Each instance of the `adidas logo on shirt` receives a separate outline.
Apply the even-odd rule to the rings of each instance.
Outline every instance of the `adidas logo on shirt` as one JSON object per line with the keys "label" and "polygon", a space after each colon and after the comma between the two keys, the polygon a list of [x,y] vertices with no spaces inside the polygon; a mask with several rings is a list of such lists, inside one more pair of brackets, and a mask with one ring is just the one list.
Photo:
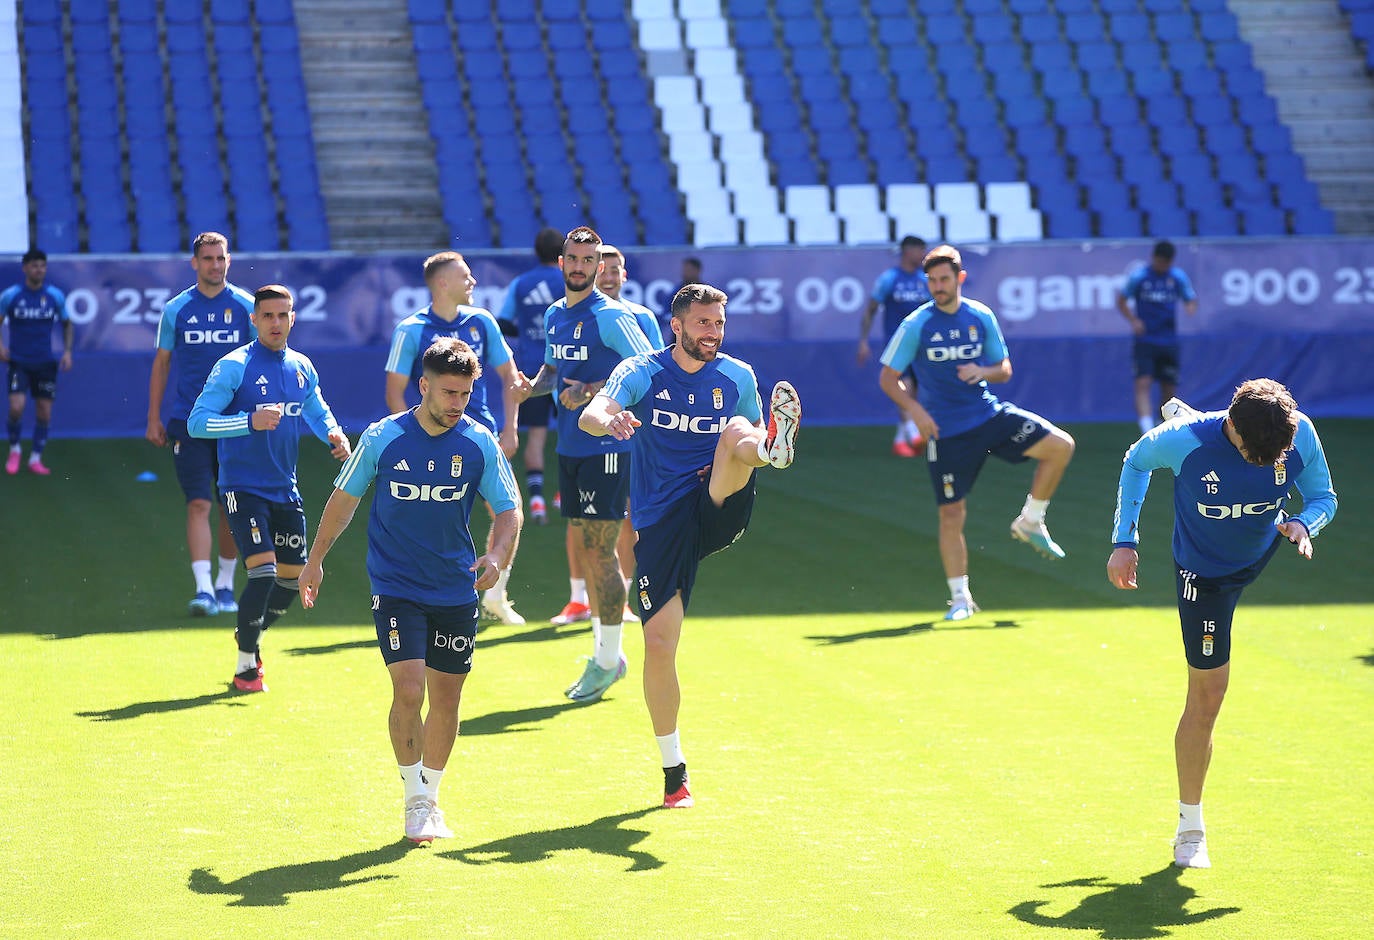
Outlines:
{"label": "adidas logo on shirt", "polygon": [[554,302],[554,298],[548,284],[544,282],[540,282],[528,293],[522,299],[522,304],[529,305],[533,305],[538,304],[546,307],[550,305]]}
{"label": "adidas logo on shirt", "polygon": [[269,384],[267,378],[266,380],[265,375],[260,375],[254,384],[261,386],[265,386]]}
{"label": "adidas logo on shirt", "polygon": [[194,315],[190,317],[185,321],[189,324],[198,324],[198,317]]}
{"label": "adidas logo on shirt", "polygon": [[666,401],[671,401],[671,397],[667,389],[662,389],[655,397],[659,399]]}
{"label": "adidas logo on shirt", "polygon": [[930,338],[932,342],[939,342],[943,341],[943,335],[939,332],[935,332]]}
{"label": "adidas logo on shirt", "polygon": [[393,469],[399,471],[411,471],[408,462],[404,459],[403,459],[394,465]]}
{"label": "adidas logo on shirt", "polygon": [[1211,482],[1215,483],[1220,481],[1218,474],[1213,470],[1201,477],[1202,482]]}

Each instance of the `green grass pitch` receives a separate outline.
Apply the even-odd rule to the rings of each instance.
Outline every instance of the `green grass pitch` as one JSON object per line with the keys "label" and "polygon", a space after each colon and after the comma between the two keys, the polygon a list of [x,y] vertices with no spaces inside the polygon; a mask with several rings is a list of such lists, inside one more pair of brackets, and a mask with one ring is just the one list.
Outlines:
{"label": "green grass pitch", "polygon": [[[1213,870],[1180,872],[1170,866],[1175,794],[1172,737],[1185,688],[1168,550],[1171,482],[1157,478],[1145,510],[1140,592],[1115,592],[1104,577],[1116,480],[1128,425],[1074,426],[1080,448],[1048,520],[1068,559],[1052,564],[1010,539],[1005,528],[1024,500],[1030,469],[990,463],[969,502],[973,589],[985,613],[946,625],[932,502],[922,462],[889,458],[887,429],[803,429],[793,469],[764,472],[750,534],[703,567],[681,650],[682,732],[698,806],[661,811],[661,773],[637,679],[643,642],[627,629],[631,674],[599,704],[577,708],[561,696],[591,646],[586,630],[547,625],[567,597],[561,524],[527,528],[511,591],[529,626],[483,628],[441,800],[457,837],[417,849],[401,841],[401,791],[385,730],[389,690],[369,621],[362,513],[332,555],[318,607],[293,611],[263,638],[269,694],[237,697],[226,690],[233,661],[230,617],[191,620],[179,494],[167,455],[140,441],[54,441],[51,478],[0,477],[0,660],[6,665],[0,705],[9,725],[0,747],[0,936],[159,937],[966,937],[1203,938],[1368,937],[1374,888],[1374,597],[1368,421],[1319,421],[1342,507],[1308,563],[1285,549],[1242,602],[1206,801]],[[308,444],[301,482],[313,531],[333,474],[328,455]]]}

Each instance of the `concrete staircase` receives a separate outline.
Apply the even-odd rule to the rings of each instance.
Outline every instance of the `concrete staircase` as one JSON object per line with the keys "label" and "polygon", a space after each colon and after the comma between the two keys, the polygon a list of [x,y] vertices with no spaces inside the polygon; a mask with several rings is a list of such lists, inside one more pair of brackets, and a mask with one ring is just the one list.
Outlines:
{"label": "concrete staircase", "polygon": [[1304,158],[1310,178],[1319,186],[1323,204],[1334,213],[1339,234],[1374,234],[1374,82],[1365,67],[1364,59],[1336,0],[1230,0],[1228,5],[1237,18],[1242,38],[1253,47],[1256,66],[1264,73],[1268,90],[1277,103],[1280,119],[1291,128],[1295,150]]}
{"label": "concrete staircase", "polygon": [[414,250],[437,251],[450,246],[451,236],[443,219],[435,156],[412,50],[412,34],[404,3],[378,3],[374,0],[295,0],[294,8],[322,193],[333,249],[357,251]]}

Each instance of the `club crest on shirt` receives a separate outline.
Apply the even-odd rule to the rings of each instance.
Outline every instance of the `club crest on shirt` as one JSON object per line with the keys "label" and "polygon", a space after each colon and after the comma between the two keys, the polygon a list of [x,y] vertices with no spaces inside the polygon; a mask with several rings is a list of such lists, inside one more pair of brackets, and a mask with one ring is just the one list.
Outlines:
{"label": "club crest on shirt", "polygon": [[970,325],[968,328],[968,334],[970,342],[976,342],[978,338],[978,331],[976,325]]}
{"label": "club crest on shirt", "polygon": [[463,457],[460,455],[453,455],[451,461],[451,476],[454,478],[460,478],[462,474]]}
{"label": "club crest on shirt", "polygon": [[573,340],[580,340],[583,326],[583,322],[579,321],[576,326],[573,333]]}
{"label": "club crest on shirt", "polygon": [[223,313],[223,323],[228,326],[232,321],[232,308],[226,308]]}
{"label": "club crest on shirt", "polygon": [[723,409],[723,392],[721,388],[717,387],[712,390],[713,407],[718,410]]}
{"label": "club crest on shirt", "polygon": [[469,326],[469,333],[472,343],[475,344],[480,340],[480,330],[475,326]]}
{"label": "club crest on shirt", "polygon": [[1286,484],[1286,467],[1284,461],[1281,460],[1274,465],[1274,481],[1276,486],[1281,486]]}

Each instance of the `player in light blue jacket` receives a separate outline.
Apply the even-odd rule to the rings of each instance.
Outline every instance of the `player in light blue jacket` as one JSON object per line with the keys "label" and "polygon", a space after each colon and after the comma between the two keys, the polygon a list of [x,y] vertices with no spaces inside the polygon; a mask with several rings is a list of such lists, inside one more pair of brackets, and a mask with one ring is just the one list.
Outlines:
{"label": "player in light blue jacket", "polygon": [[219,491],[239,553],[247,569],[247,583],[238,601],[236,637],[239,651],[233,684],[238,691],[264,691],[259,643],[261,633],[286,612],[298,593],[297,579],[306,561],[306,523],[296,479],[299,438],[307,428],[328,445],[337,460],[347,459],[351,447],[320,392],[316,370],[309,359],[286,345],[295,317],[292,292],[279,285],[268,285],[255,291],[252,321],[258,332],[257,340],[226,355],[214,366],[186,421],[191,436],[219,440]]}
{"label": "player in light blue jacket", "polygon": [[[1200,413],[1190,410],[1148,432],[1127,451],[1120,479],[1107,577],[1117,589],[1137,588],[1139,515],[1153,471],[1165,469],[1174,474],[1174,528],[1172,550],[1175,564],[1177,600],[1189,675],[1186,703],[1175,738],[1179,794],[1179,817],[1174,860],[1179,867],[1210,868],[1201,807],[1202,790],[1212,751],[1212,732],[1228,685],[1232,619],[1243,589],[1257,578],[1285,538],[1307,559],[1312,556],[1312,541],[1333,518],[1338,504],[1316,429],[1283,385],[1271,379],[1253,379],[1239,386],[1227,411]],[[1294,487],[1303,498],[1302,511],[1290,516],[1285,507]]]}

